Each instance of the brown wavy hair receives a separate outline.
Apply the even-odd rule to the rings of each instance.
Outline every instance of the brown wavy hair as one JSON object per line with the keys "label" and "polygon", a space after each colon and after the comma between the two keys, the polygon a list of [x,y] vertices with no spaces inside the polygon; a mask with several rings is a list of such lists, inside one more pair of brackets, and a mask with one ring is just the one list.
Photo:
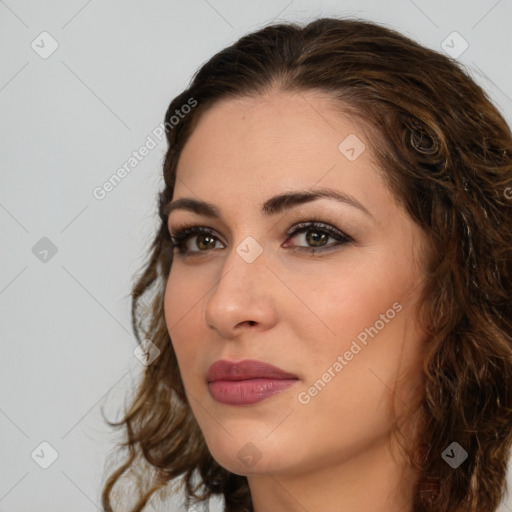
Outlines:
{"label": "brown wavy hair", "polygon": [[[272,24],[245,36],[212,57],[196,72],[188,88],[172,100],[165,116],[168,146],[163,169],[165,185],[158,198],[161,223],[144,265],[132,288],[132,323],[137,340],[150,339],[162,353],[146,370],[121,421],[107,423],[122,430],[124,440],[116,450],[127,450],[126,458],[110,475],[103,488],[102,503],[106,512],[111,512],[116,483],[133,473],[138,478],[137,495],[122,511],[138,512],[174,482],[182,483],[188,506],[216,495],[224,499],[226,512],[253,511],[247,478],[227,471],[212,458],[189,405],[164,317],[164,288],[173,260],[173,247],[167,227],[166,205],[172,200],[179,156],[202,113],[221,100],[263,94],[274,89],[293,92],[313,90],[326,92],[344,112],[352,114],[373,135],[367,140],[395,198],[422,229],[428,242],[426,281],[418,317],[427,335],[424,350],[425,387],[414,412],[422,414],[418,440],[409,457],[421,476],[414,494],[414,512],[494,512],[507,491],[505,478],[512,439],[512,199],[512,135],[509,127],[485,92],[456,61],[379,24],[355,18],[321,18],[303,26],[292,23]],[[454,470],[440,455],[454,440],[468,452],[468,459]],[[193,98],[198,104],[177,122],[172,116]]]}

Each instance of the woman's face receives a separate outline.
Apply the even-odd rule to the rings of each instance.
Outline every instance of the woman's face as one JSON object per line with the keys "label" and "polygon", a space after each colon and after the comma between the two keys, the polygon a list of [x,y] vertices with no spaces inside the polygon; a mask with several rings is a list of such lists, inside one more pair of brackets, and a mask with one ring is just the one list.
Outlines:
{"label": "woman's face", "polygon": [[[394,399],[399,414],[421,388],[421,331],[417,328],[415,307],[422,288],[421,272],[422,242],[420,229],[396,203],[371,160],[369,141],[356,123],[336,112],[328,98],[314,91],[295,94],[274,91],[264,97],[231,99],[217,104],[203,115],[180,156],[173,202],[186,198],[193,202],[179,204],[169,215],[169,230],[175,236],[183,226],[208,227],[208,233],[188,233],[181,245],[182,255],[176,248],[165,296],[165,316],[189,402],[213,457],[230,472],[246,475],[295,473],[339,465],[362,456],[367,463],[380,456],[391,431],[390,405]],[[275,366],[288,375],[271,373],[261,365],[246,370],[224,368],[225,373],[208,373],[211,365],[220,360],[236,363],[249,359]]]}

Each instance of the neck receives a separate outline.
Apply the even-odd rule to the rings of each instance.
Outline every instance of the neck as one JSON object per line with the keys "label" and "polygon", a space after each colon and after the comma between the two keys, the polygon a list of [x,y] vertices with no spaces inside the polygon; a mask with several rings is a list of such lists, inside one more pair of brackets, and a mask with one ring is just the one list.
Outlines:
{"label": "neck", "polygon": [[254,512],[336,512],[412,512],[413,494],[416,475],[411,469],[407,469],[403,460],[397,456],[393,457],[389,445],[385,440],[349,460],[333,461],[328,465],[320,461],[317,467],[304,469],[293,473],[287,472],[278,472],[249,476],[248,481],[251,493]]}

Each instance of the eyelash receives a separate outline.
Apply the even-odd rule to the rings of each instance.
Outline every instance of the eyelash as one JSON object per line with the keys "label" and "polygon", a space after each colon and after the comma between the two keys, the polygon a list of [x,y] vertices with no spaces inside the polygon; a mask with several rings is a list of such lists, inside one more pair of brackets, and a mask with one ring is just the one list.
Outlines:
{"label": "eyelash", "polygon": [[[299,246],[293,249],[311,254],[327,251],[354,241],[351,237],[331,225],[316,221],[310,221],[308,222],[301,222],[296,224],[286,233],[287,237],[292,237],[302,233],[306,233],[310,231],[318,232],[327,234],[339,243],[332,245],[318,247],[303,247]],[[187,224],[178,229],[175,235],[171,235],[171,240],[174,247],[178,249],[178,254],[184,257],[203,254],[211,251],[207,250],[189,251],[184,248],[188,239],[194,235],[206,234],[211,236],[218,240],[214,230],[207,227],[191,224]]]}

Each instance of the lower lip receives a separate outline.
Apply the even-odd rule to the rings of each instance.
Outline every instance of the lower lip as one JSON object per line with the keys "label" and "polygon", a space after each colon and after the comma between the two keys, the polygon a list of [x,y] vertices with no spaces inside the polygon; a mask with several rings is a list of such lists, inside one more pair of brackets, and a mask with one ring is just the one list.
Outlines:
{"label": "lower lip", "polygon": [[233,405],[248,405],[256,403],[266,399],[289,388],[299,380],[295,379],[279,379],[258,378],[253,379],[234,381],[222,380],[211,382],[208,385],[211,396],[217,401],[224,404]]}

